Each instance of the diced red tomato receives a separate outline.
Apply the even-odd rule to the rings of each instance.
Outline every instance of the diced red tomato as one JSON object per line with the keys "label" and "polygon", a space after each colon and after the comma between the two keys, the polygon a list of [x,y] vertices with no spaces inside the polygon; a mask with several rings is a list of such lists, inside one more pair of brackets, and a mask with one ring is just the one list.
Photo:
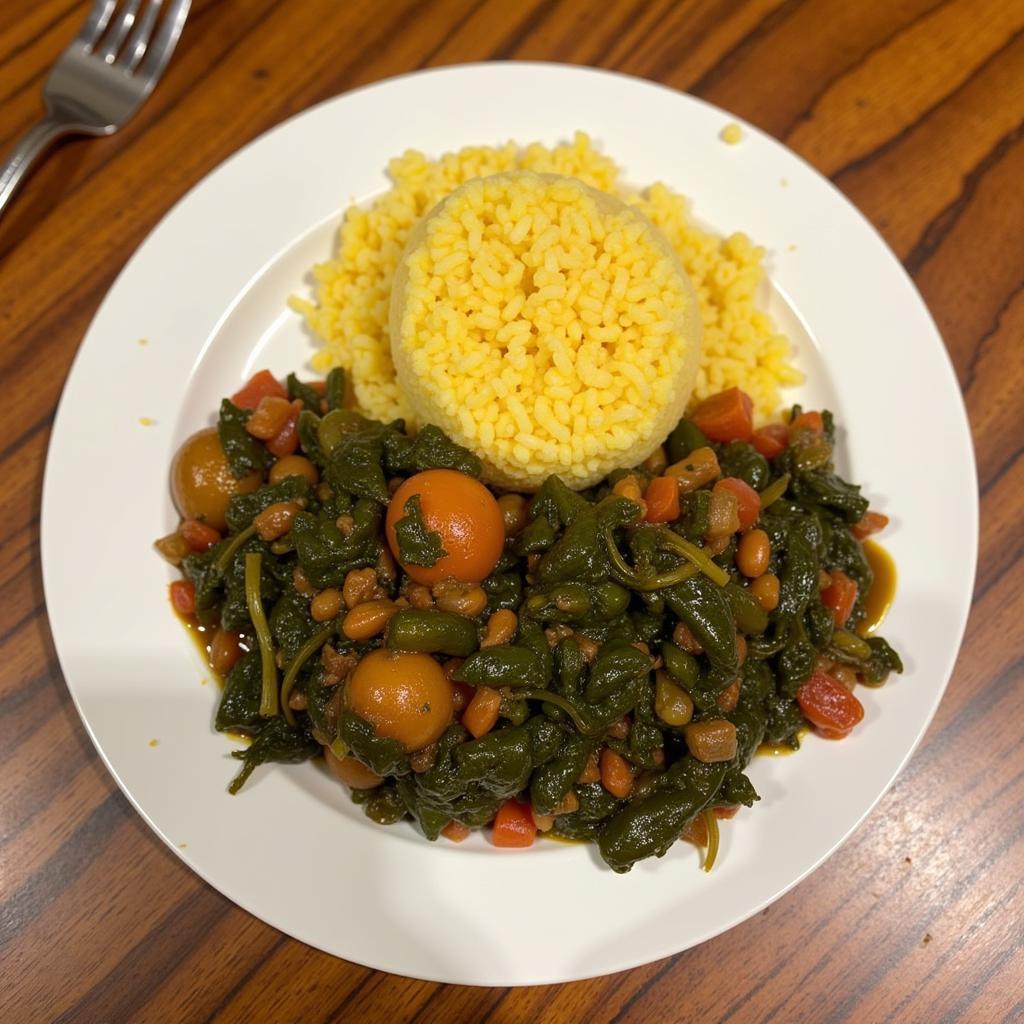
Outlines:
{"label": "diced red tomato", "polygon": [[759,493],[741,479],[733,477],[727,477],[718,481],[712,489],[712,493],[730,492],[736,496],[738,503],[738,513],[741,530],[747,530],[756,522],[760,514],[761,502]]}
{"label": "diced red tomato", "polygon": [[278,380],[267,370],[261,370],[256,373],[243,387],[232,396],[231,400],[233,404],[242,409],[254,410],[262,397],[276,397],[287,398],[287,392]]}
{"label": "diced red tomato", "polygon": [[267,448],[278,459],[295,453],[299,445],[299,439],[297,429],[298,416],[304,406],[301,400],[296,400],[291,403],[292,407],[289,417],[277,435],[265,443]]}
{"label": "diced red tomato", "polygon": [[181,615],[190,616],[195,613],[195,589],[192,581],[182,580],[176,580],[170,586],[170,599],[175,610]]}
{"label": "diced red tomato", "polygon": [[801,414],[794,418],[789,425],[789,432],[791,437],[794,432],[801,431],[805,431],[821,435],[824,431],[824,425],[823,418],[820,412],[816,411],[809,411]]}
{"label": "diced red tomato", "polygon": [[734,387],[709,397],[701,402],[694,411],[690,418],[708,439],[718,442],[746,441],[751,438],[753,431],[753,403],[751,398],[738,388]]}
{"label": "diced red tomato", "polygon": [[645,518],[647,522],[654,523],[671,522],[679,518],[680,512],[679,485],[677,478],[666,476],[660,476],[654,478],[649,484],[644,496],[647,511]]}
{"label": "diced red tomato", "polygon": [[493,822],[492,841],[495,846],[505,848],[523,848],[531,846],[535,840],[537,829],[529,805],[515,800],[506,800],[499,809]]}
{"label": "diced red tomato", "polygon": [[783,451],[788,446],[789,430],[785,424],[777,423],[760,428],[753,433],[749,443],[763,456],[768,459],[773,459]]}
{"label": "diced red tomato", "polygon": [[824,673],[816,672],[798,689],[796,698],[804,716],[823,737],[839,739],[846,736],[864,718],[864,709],[857,697],[843,685]]}
{"label": "diced red tomato", "polygon": [[863,540],[885,528],[889,522],[889,516],[868,510],[859,521],[850,528],[853,536],[859,540]]}
{"label": "diced red tomato", "polygon": [[459,822],[452,820],[447,823],[441,830],[441,834],[451,841],[457,843],[464,841],[471,834],[471,829]]}
{"label": "diced red tomato", "polygon": [[841,628],[845,625],[854,606],[858,592],[858,586],[856,582],[840,570],[834,570],[830,573],[831,581],[820,593],[822,603],[828,608],[832,610],[836,627]]}
{"label": "diced red tomato", "polygon": [[194,519],[186,519],[179,528],[179,533],[193,552],[203,552],[209,550],[221,540],[221,534],[211,526]]}

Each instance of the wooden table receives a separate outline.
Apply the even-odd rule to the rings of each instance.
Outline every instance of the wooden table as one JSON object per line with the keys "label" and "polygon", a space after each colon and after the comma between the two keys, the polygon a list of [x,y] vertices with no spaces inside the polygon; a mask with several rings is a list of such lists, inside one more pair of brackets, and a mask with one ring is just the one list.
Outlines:
{"label": "wooden table", "polygon": [[[0,365],[2,369],[0,610],[0,1021],[238,1021],[568,1021],[1008,1022],[1024,1020],[1024,693],[1021,655],[1024,614],[1024,402],[1024,4],[1019,0],[669,0],[598,3],[488,0],[197,0],[165,81],[137,118],[110,140],[67,142],[35,173],[0,225]],[[352,86],[420,67],[508,57],[594,64],[654,79],[718,103],[780,138],[834,181],[877,226],[915,279],[939,324],[966,396],[978,454],[982,533],[975,602],[963,652],[938,715],[909,767],[854,838],[809,880],[755,919],[689,952],[621,975],[558,987],[512,990],[447,987],[380,974],[315,952],[235,908],[165,851],[118,791],[83,732],[57,665],[42,597],[38,549],[40,487],[50,426],[66,372],[101,298],[130,254],[173,203],[229,154],[284,118]],[[9,0],[0,6],[0,151],[39,114],[42,79],[89,6],[72,0]],[[957,558],[961,537],[935,558]]]}

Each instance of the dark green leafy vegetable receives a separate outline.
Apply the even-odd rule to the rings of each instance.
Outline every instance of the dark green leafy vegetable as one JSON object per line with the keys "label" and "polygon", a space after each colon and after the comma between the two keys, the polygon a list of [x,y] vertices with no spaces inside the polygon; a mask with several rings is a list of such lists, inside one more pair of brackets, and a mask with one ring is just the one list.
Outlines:
{"label": "dark green leafy vegetable", "polygon": [[410,564],[429,568],[449,553],[443,547],[440,535],[427,527],[423,519],[419,494],[414,494],[406,500],[403,506],[404,515],[395,522],[394,529],[399,551],[399,558],[403,565]]}
{"label": "dark green leafy vegetable", "polygon": [[256,470],[263,471],[270,462],[270,455],[266,448],[246,431],[245,426],[251,412],[236,407],[229,399],[224,399],[221,404],[218,425],[218,436],[232,471],[236,477],[241,478]]}
{"label": "dark green leafy vegetable", "polygon": [[286,387],[289,400],[302,400],[303,408],[319,416],[321,408],[321,395],[316,389],[298,379],[294,373],[289,373],[286,379]]}
{"label": "dark green leafy vegetable", "polygon": [[472,621],[464,616],[431,608],[427,609],[406,608],[399,611],[390,619],[386,633],[386,646],[393,650],[421,652],[465,657],[471,654],[478,644],[477,628]]}
{"label": "dark green leafy vegetable", "polygon": [[229,786],[229,793],[237,794],[258,765],[270,762],[289,764],[301,763],[314,756],[321,748],[306,732],[292,727],[281,717],[270,718],[247,749],[232,751],[233,757],[243,762],[242,768]]}

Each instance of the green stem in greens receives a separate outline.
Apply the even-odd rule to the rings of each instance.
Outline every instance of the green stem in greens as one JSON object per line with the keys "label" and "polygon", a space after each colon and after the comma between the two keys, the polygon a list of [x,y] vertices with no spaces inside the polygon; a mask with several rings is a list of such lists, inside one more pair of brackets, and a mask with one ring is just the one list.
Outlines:
{"label": "green stem in greens", "polygon": [[288,703],[292,690],[302,667],[313,654],[320,650],[336,631],[336,622],[332,622],[312,636],[300,647],[287,668],[282,682],[280,698],[284,716],[289,725],[296,726],[293,712]]}
{"label": "green stem in greens", "polygon": [[727,572],[715,563],[705,550],[693,544],[677,534],[669,530],[665,530],[659,541],[662,546],[687,558],[696,568],[719,586],[725,586],[729,581],[729,576]]}
{"label": "green stem in greens", "polygon": [[239,549],[256,533],[255,525],[250,525],[241,531],[232,538],[224,550],[218,557],[215,564],[217,571],[222,575],[226,572]]}
{"label": "green stem in greens", "polygon": [[562,696],[549,690],[541,689],[531,689],[518,692],[515,696],[548,702],[566,712],[572,720],[581,734],[590,735],[592,731],[591,726],[570,701]]}
{"label": "green stem in greens", "polygon": [[618,582],[635,590],[643,592],[650,592],[676,585],[693,576],[699,569],[689,561],[683,563],[676,569],[663,574],[649,577],[641,577],[624,560],[615,542],[610,530],[605,530],[605,539],[610,559],[617,574]]}
{"label": "green stem in greens", "polygon": [[790,474],[784,474],[771,483],[760,493],[761,505],[762,511],[768,507],[785,494],[790,482]]}
{"label": "green stem in greens", "polygon": [[706,809],[702,812],[708,835],[708,844],[703,863],[703,869],[706,873],[711,871],[717,858],[720,840],[718,820],[712,809]]}
{"label": "green stem in greens", "polygon": [[254,628],[261,655],[262,684],[259,714],[266,718],[275,717],[279,712],[279,701],[277,671],[274,655],[272,638],[262,603],[260,583],[261,579],[261,553],[246,553],[245,560],[244,587],[248,612]]}

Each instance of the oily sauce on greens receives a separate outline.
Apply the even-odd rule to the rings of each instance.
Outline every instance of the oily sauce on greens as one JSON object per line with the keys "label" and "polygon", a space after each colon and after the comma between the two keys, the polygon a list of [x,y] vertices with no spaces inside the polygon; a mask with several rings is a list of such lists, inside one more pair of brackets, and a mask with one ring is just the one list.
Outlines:
{"label": "oily sauce on greens", "polygon": [[[350,408],[341,370],[321,384],[277,380],[263,370],[221,407],[217,439],[236,479],[259,477],[258,488],[229,497],[222,530],[189,518],[156,546],[184,575],[170,586],[173,606],[192,626],[211,629],[215,658],[227,668],[215,728],[251,737],[231,793],[263,762],[297,763],[322,754],[341,780],[360,780],[350,795],[376,823],[413,819],[426,838],[459,840],[485,826],[496,846],[528,846],[537,834],[593,842],[613,871],[628,871],[639,858],[663,855],[681,836],[709,844],[704,866],[713,864],[719,820],[759,799],[744,769],[758,749],[795,749],[810,727],[832,738],[848,734],[864,714],[854,691],[859,684],[879,685],[903,667],[896,652],[878,635],[864,635],[884,609],[884,563],[865,537],[886,523],[833,467],[834,427],[830,413],[793,409],[785,423],[754,432],[747,396],[727,392],[694,410],[644,463],[577,494],[552,475],[534,496],[495,493],[479,482],[480,460],[432,426],[410,436],[403,422],[375,423]],[[450,555],[455,522],[469,570],[427,571]]]}

